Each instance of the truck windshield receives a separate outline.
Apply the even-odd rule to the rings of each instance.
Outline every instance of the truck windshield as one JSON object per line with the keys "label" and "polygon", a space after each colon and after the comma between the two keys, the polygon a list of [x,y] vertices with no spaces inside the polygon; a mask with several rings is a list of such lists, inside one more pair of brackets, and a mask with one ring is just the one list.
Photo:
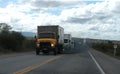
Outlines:
{"label": "truck windshield", "polygon": [[39,33],[39,38],[55,38],[55,37],[54,33]]}
{"label": "truck windshield", "polygon": [[68,39],[64,39],[64,43],[68,43]]}

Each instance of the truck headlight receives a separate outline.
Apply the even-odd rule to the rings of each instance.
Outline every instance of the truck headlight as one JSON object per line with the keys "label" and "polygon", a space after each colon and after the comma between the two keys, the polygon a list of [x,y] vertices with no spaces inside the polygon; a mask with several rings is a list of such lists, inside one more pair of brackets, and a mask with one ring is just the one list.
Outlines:
{"label": "truck headlight", "polygon": [[51,44],[52,48],[54,45],[55,44]]}
{"label": "truck headlight", "polygon": [[39,45],[41,44],[37,44],[37,47],[41,46]]}

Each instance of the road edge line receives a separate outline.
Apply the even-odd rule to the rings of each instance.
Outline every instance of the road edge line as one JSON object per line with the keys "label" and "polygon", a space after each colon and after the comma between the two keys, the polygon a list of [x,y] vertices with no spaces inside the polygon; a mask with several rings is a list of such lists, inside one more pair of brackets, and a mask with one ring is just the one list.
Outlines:
{"label": "road edge line", "polygon": [[92,59],[95,63],[99,70],[100,70],[101,74],[105,74],[104,70],[102,68],[99,64],[89,50],[88,52]]}

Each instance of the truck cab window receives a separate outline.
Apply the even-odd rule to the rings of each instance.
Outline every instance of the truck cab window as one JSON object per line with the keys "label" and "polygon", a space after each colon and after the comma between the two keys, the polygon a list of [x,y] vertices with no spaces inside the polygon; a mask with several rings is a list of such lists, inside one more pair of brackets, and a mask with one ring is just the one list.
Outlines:
{"label": "truck cab window", "polygon": [[68,43],[69,40],[68,39],[64,39],[64,43]]}
{"label": "truck cab window", "polygon": [[55,35],[52,33],[40,33],[39,36],[39,38],[55,38]]}

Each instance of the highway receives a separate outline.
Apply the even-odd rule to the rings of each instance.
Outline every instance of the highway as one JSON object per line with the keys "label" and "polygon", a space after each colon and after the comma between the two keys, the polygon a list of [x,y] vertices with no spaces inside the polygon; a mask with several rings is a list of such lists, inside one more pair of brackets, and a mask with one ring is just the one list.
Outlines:
{"label": "highway", "polygon": [[0,74],[120,74],[120,60],[115,59],[111,57],[100,52],[96,51],[91,48],[86,44],[76,44],[74,49],[71,49],[73,50],[68,52],[70,53],[60,54],[55,56],[51,54],[45,55],[41,54],[37,56],[36,57],[35,52],[21,53],[16,54],[2,55],[0,57]]}

